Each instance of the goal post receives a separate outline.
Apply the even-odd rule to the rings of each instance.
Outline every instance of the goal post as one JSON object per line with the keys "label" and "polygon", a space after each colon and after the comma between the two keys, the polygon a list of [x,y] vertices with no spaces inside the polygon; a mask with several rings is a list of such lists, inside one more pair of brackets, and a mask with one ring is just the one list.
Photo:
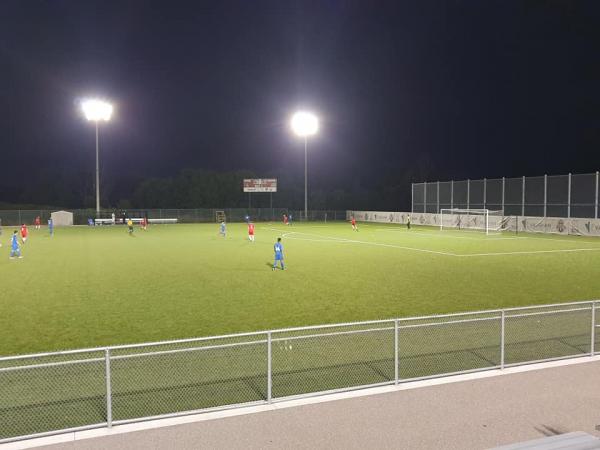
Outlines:
{"label": "goal post", "polygon": [[469,230],[484,232],[488,234],[491,232],[498,232],[502,230],[504,226],[504,216],[502,210],[474,209],[468,208],[464,209],[458,208],[444,208],[440,210],[440,230],[448,229]]}

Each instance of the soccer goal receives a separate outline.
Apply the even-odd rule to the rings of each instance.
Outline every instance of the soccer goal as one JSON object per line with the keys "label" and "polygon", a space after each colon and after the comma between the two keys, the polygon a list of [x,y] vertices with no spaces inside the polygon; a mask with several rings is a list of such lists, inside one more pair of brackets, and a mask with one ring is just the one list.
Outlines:
{"label": "soccer goal", "polygon": [[449,229],[468,230],[484,232],[489,235],[492,232],[500,232],[503,228],[503,211],[500,210],[494,211],[486,209],[465,209],[454,208],[450,209],[440,209],[440,230]]}
{"label": "soccer goal", "polygon": [[226,218],[225,211],[215,211],[215,216],[217,224],[218,223],[220,223],[226,220]]}

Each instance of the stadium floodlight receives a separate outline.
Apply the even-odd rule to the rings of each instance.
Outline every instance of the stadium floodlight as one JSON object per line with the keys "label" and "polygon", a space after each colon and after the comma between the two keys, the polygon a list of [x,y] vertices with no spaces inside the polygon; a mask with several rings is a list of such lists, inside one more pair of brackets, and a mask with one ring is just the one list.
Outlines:
{"label": "stadium floodlight", "polygon": [[312,113],[303,111],[299,111],[293,115],[291,123],[292,129],[298,136],[303,137],[307,137],[315,134],[318,132],[319,126],[318,118]]}
{"label": "stadium floodlight", "polygon": [[81,106],[87,120],[95,122],[96,134],[96,208],[97,218],[100,214],[100,199],[99,176],[99,140],[98,125],[99,121],[109,121],[113,112],[113,106],[108,102],[98,99],[87,99],[81,102]]}
{"label": "stadium floodlight", "polygon": [[317,117],[312,113],[305,111],[298,111],[292,116],[291,123],[291,128],[297,136],[304,138],[305,160],[305,221],[308,216],[307,173],[307,145],[308,137],[316,134],[319,129],[319,122]]}

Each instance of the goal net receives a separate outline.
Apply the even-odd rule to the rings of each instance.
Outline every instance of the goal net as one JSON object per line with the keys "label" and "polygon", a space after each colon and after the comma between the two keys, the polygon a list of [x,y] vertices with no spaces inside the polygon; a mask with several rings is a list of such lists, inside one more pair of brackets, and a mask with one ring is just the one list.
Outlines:
{"label": "goal net", "polygon": [[449,229],[468,230],[484,232],[487,234],[494,232],[499,232],[503,230],[504,226],[504,216],[502,210],[493,211],[486,209],[463,209],[454,208],[450,209],[440,209],[440,230]]}

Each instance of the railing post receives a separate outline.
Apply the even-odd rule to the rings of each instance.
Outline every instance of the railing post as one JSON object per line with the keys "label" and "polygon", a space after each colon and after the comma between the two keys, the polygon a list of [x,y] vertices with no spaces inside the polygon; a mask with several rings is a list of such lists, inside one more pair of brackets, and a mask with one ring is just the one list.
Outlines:
{"label": "railing post", "polygon": [[110,349],[106,347],[105,352],[105,369],[106,391],[106,401],[107,425],[109,428],[112,427],[112,397],[111,376],[110,353]]}
{"label": "railing post", "polygon": [[451,193],[450,208],[453,209],[454,207],[454,182],[455,181],[451,180]]}
{"label": "railing post", "polygon": [[590,356],[594,356],[595,352],[595,343],[596,315],[596,303],[592,301],[592,312],[591,317],[592,315],[591,332],[591,341],[590,352]]}
{"label": "railing post", "polygon": [[424,205],[423,212],[426,213],[427,211],[427,182],[424,182]]}
{"label": "railing post", "polygon": [[411,183],[411,214],[414,213],[414,183]]}
{"label": "railing post", "polygon": [[267,402],[270,404],[272,401],[272,335],[270,330],[267,334]]}
{"label": "railing post", "polygon": [[395,385],[399,385],[399,342],[398,338],[399,334],[399,330],[398,327],[399,323],[398,319],[395,319],[394,330],[394,351],[395,373]]}
{"label": "railing post", "polygon": [[504,370],[505,364],[505,312],[503,309],[501,312],[501,343],[500,364],[500,368]]}

